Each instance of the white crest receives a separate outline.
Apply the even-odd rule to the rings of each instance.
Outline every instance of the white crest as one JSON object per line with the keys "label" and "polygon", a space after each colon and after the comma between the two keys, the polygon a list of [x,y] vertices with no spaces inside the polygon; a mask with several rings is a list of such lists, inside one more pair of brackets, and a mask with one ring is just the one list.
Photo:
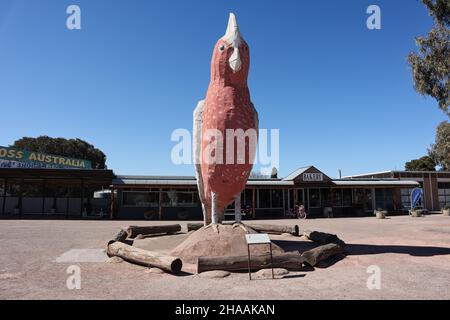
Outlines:
{"label": "white crest", "polygon": [[242,37],[241,37],[238,25],[234,13],[230,13],[227,29],[225,35],[221,38],[224,40],[231,46],[235,48],[238,48],[242,41]]}
{"label": "white crest", "polygon": [[239,46],[243,40],[240,34],[239,28],[234,13],[230,13],[227,29],[225,35],[221,38],[225,41],[234,49],[233,53],[229,60],[229,64],[231,69],[235,72],[240,71],[242,63],[240,57]]}

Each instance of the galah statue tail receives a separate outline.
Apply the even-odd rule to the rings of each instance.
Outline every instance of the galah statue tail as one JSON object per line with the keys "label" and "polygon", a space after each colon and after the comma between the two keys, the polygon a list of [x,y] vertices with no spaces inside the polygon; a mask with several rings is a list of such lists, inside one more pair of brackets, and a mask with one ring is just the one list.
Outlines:
{"label": "galah statue tail", "polygon": [[[251,101],[247,81],[249,69],[249,47],[241,35],[236,20],[235,15],[231,12],[225,35],[217,41],[213,52],[211,64],[211,78],[205,99],[199,102],[194,112],[194,157],[197,182],[204,218],[205,225],[217,225],[223,221],[225,210],[231,203],[235,202],[235,222],[241,224],[241,193],[245,186],[250,175],[255,154],[258,126],[258,115]],[[227,161],[227,133],[227,129],[249,131],[256,133],[253,144],[249,139],[245,139],[245,161],[237,160],[238,144],[234,137],[234,147],[230,146],[230,150],[235,150],[232,164]],[[219,132],[223,138],[220,147],[217,143],[217,136],[210,133]],[[223,157],[218,156],[218,152],[223,152]],[[215,145],[215,149],[210,146]]]}

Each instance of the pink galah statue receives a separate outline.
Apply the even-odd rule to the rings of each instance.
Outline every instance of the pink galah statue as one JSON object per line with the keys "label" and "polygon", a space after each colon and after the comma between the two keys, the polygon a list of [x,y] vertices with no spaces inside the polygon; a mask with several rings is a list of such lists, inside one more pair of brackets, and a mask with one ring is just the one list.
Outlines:
{"label": "pink galah statue", "polygon": [[[240,224],[241,220],[240,194],[245,187],[251,171],[256,149],[258,126],[258,115],[251,101],[247,81],[249,69],[249,47],[241,35],[236,20],[235,15],[231,13],[225,35],[215,44],[211,64],[211,79],[205,100],[199,102],[194,112],[194,156],[198,188],[203,211],[205,225],[222,223],[226,207],[235,201],[235,217],[236,223]],[[239,148],[239,140],[231,135],[240,133],[247,133],[247,138],[240,141],[243,148]]]}

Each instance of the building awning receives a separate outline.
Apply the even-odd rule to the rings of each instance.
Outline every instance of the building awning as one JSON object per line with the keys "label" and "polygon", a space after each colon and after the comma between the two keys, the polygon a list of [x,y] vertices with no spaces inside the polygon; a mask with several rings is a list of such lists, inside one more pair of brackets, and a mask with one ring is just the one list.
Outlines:
{"label": "building awning", "polygon": [[196,180],[187,180],[165,179],[154,179],[150,180],[142,179],[122,179],[118,178],[120,179],[113,179],[113,185],[143,185],[147,186],[152,185],[150,186],[156,185],[154,186],[167,185],[179,185],[196,186],[197,184]]}
{"label": "building awning", "polygon": [[408,187],[415,187],[420,185],[419,183],[415,181],[403,180],[334,180],[333,183],[337,186],[354,186],[369,187],[382,186],[403,187],[401,186]]}
{"label": "building awning", "polygon": [[[186,179],[149,179],[117,178],[113,180],[113,185],[120,186],[120,185],[155,186],[197,186],[196,178]],[[248,186],[293,186],[295,182],[291,181],[269,180],[249,180],[247,183]]]}
{"label": "building awning", "polygon": [[294,186],[294,182],[293,181],[289,181],[271,180],[249,180],[247,183],[247,185],[254,186],[259,186],[257,185],[266,186]]}
{"label": "building awning", "polygon": [[[141,178],[137,176],[117,176],[113,181],[113,185],[118,186],[181,186],[196,187],[197,183],[195,177],[180,177],[176,178],[168,177],[143,177]],[[302,188],[333,187],[401,187],[410,188],[419,186],[419,183],[415,181],[405,180],[383,179],[370,179],[365,180],[361,179],[349,179],[347,180],[334,180],[325,186],[312,185],[308,186],[303,184],[297,186]],[[249,179],[246,186],[265,186],[269,187],[290,186],[296,186],[295,182],[275,179]]]}

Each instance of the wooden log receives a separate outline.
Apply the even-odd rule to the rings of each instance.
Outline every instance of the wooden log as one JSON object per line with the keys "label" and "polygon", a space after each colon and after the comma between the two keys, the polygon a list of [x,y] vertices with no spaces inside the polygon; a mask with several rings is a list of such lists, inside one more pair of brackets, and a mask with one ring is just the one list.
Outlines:
{"label": "wooden log", "polygon": [[126,238],[127,240],[128,235],[127,231],[125,229],[121,229],[116,235],[115,237],[108,242],[108,245],[114,242],[121,242],[125,243]]}
{"label": "wooden log", "polygon": [[311,266],[314,266],[321,261],[322,261],[330,257],[335,255],[340,254],[344,251],[341,245],[334,243],[330,243],[312,249],[304,252],[301,255],[305,263],[306,263]]}
{"label": "wooden log", "polygon": [[187,230],[188,232],[197,230],[203,227],[204,225],[204,223],[188,223],[187,226]]}
{"label": "wooden log", "polygon": [[119,242],[115,242],[108,245],[107,252],[108,256],[117,256],[129,262],[137,264],[148,267],[156,267],[172,273],[177,273],[181,271],[182,267],[182,262],[179,258],[166,255],[159,253],[146,250],[135,247]]}
{"label": "wooden log", "polygon": [[[247,254],[242,256],[221,256],[215,257],[207,256],[198,258],[197,269],[198,273],[215,270],[234,271],[241,271],[248,270],[248,258]],[[301,270],[303,262],[303,259],[298,251],[292,252],[277,254],[273,254],[273,268],[282,268],[290,270]],[[271,267],[271,262],[269,253],[264,255],[251,255],[250,269],[253,271]]]}
{"label": "wooden log", "polygon": [[268,233],[273,234],[281,234],[286,233],[291,234],[297,236],[299,235],[299,229],[298,225],[291,226],[269,225],[259,225],[249,224],[248,226],[255,230],[255,231]]}
{"label": "wooden log", "polygon": [[127,229],[128,237],[131,238],[135,238],[137,235],[142,234],[143,236],[147,235],[158,234],[163,234],[168,233],[166,234],[175,233],[181,231],[181,225],[179,224],[173,224],[175,225],[170,225],[148,226],[129,226]]}
{"label": "wooden log", "polygon": [[304,236],[310,240],[316,242],[320,244],[327,244],[336,242],[340,240],[335,234],[332,234],[315,231],[306,231],[304,232],[303,233],[303,237]]}

